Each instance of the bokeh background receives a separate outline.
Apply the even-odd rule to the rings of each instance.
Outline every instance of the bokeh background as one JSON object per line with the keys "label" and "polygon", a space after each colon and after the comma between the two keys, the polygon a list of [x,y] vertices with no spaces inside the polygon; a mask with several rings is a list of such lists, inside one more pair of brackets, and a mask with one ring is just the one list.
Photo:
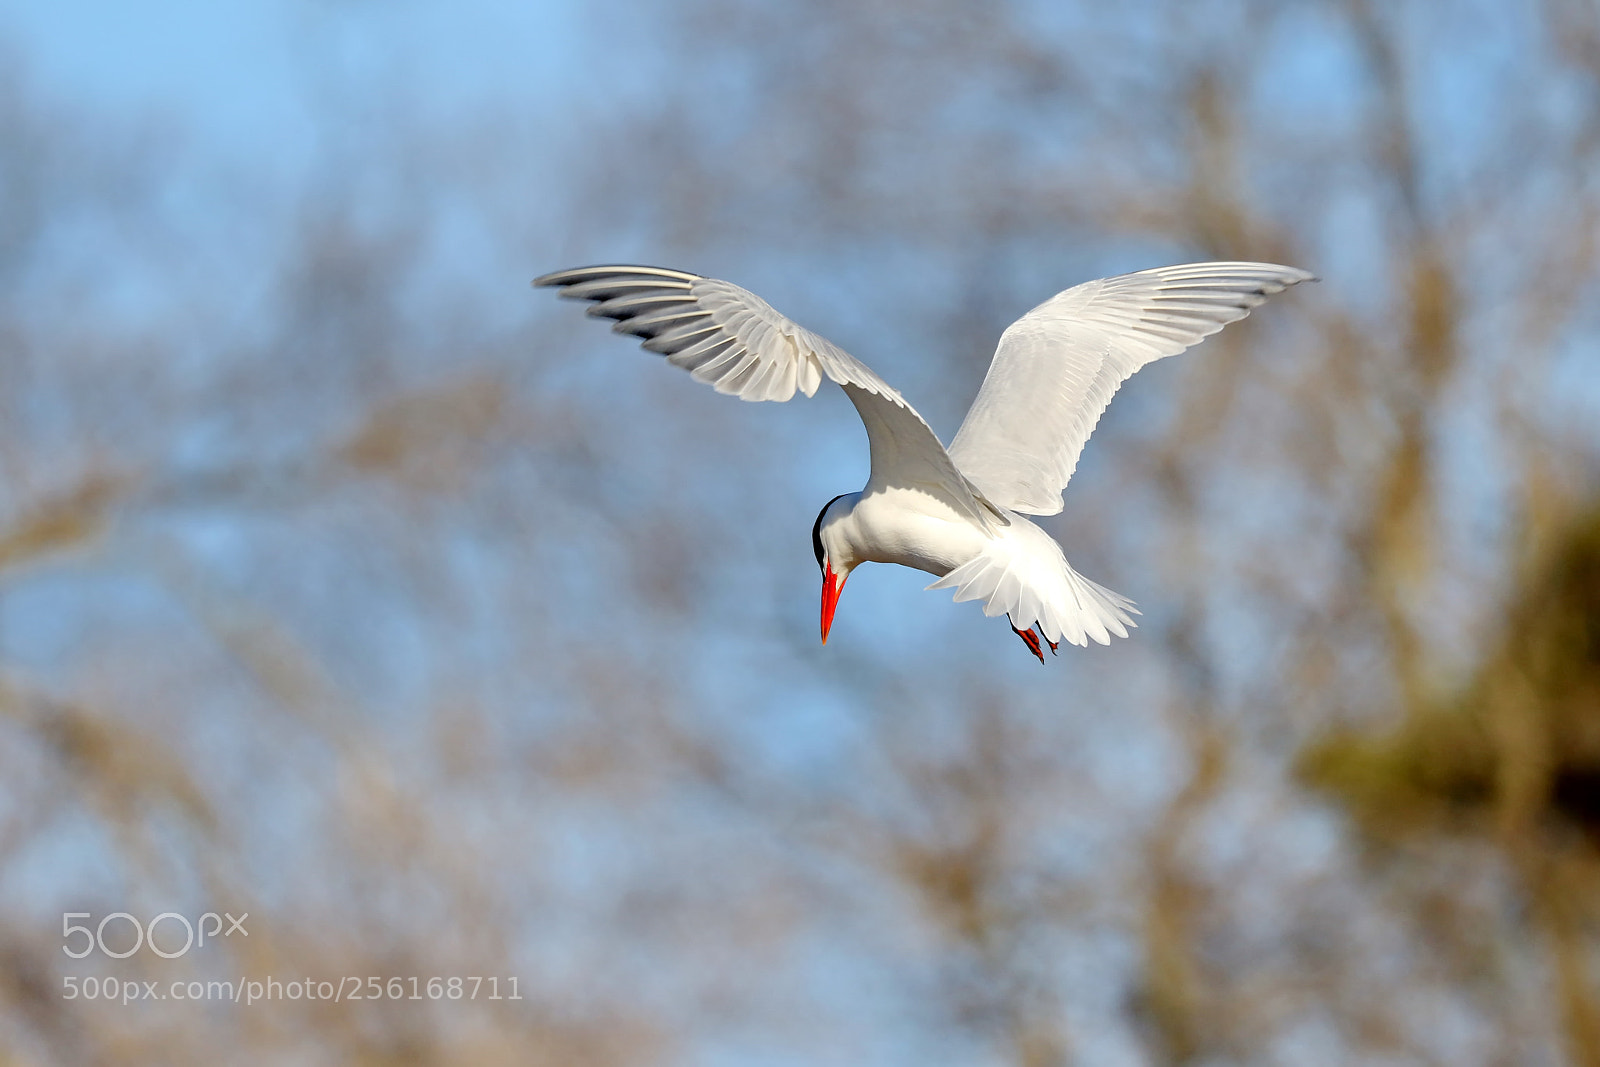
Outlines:
{"label": "bokeh background", "polygon": [[[0,2],[0,1063],[656,1065],[1600,1064],[1600,7],[1588,0],[849,0],[89,2]],[[949,438],[1006,323],[1048,295],[1093,276],[1207,257],[1307,266],[1324,278],[1127,384],[1100,425],[1051,529],[1082,573],[1141,602],[1138,632],[1039,666],[1005,627],[894,568],[865,568],[850,582],[829,647],[819,648],[809,525],[823,502],[865,480],[864,435],[841,393],[779,406],[732,403],[527,285],[545,270],[604,261],[660,263],[736,280],[875,366]],[[64,980],[340,979],[514,975],[523,999],[117,1003],[64,998]],[[247,932],[177,957],[67,958],[62,914],[248,912]]]}

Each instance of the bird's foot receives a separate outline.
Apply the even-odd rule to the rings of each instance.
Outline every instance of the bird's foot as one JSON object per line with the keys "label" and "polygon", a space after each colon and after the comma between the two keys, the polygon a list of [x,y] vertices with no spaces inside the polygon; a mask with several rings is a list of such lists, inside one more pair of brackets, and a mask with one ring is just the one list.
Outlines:
{"label": "bird's foot", "polygon": [[[1032,654],[1038,658],[1041,664],[1045,662],[1043,656],[1043,649],[1040,636],[1036,634],[1031,626],[1025,630],[1017,628],[1013,623],[1012,629],[1024,642]],[[1058,644],[1047,639],[1043,642],[1048,644],[1053,655],[1057,654]]]}

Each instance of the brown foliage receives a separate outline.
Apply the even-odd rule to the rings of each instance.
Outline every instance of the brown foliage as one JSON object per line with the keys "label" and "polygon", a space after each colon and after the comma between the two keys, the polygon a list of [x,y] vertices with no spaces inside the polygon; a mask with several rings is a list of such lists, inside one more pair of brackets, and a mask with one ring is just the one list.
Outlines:
{"label": "brown foliage", "polygon": [[[9,1062],[655,1063],[681,1061],[1121,1063],[1600,1062],[1595,940],[1600,812],[1600,543],[1592,365],[1600,145],[1600,15],[1582,2],[1025,5],[919,0],[744,5],[709,1],[634,9],[604,30],[651,71],[631,90],[554,77],[568,127],[526,118],[523,96],[441,122],[411,109],[403,78],[317,82],[326,141],[303,184],[202,180],[200,153],[41,101],[12,73],[0,87],[0,904],[0,1054]],[[611,256],[616,247],[739,280],[872,363],[948,431],[1008,320],[1057,289],[1099,273],[1211,255],[1314,267],[1325,280],[1129,384],[1098,429],[1055,526],[1076,566],[1145,606],[1135,637],[1037,669],[1003,628],[883,574],[854,579],[833,642],[818,651],[805,523],[847,481],[852,414],[836,395],[786,406],[729,405],[525,289],[540,271]],[[178,959],[62,955],[61,914],[250,912],[250,932]],[[63,979],[219,982],[401,976],[402,999],[108,1003],[63,997]],[[411,976],[517,976],[522,1000],[409,998]],[[122,263],[160,297],[130,316],[102,275]]]}

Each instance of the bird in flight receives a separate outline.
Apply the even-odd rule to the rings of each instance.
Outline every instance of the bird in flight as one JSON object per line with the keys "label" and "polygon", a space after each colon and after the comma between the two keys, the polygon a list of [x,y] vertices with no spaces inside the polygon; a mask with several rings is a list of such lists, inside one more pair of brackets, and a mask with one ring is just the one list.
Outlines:
{"label": "bird in flight", "polygon": [[1005,329],[980,390],[948,450],[901,394],[855,357],[784,316],[759,297],[728,282],[661,267],[615,265],[578,268],[543,275],[532,284],[559,288],[563,297],[593,301],[587,314],[616,320],[613,330],[642,337],[644,346],[718,391],[749,401],[787,401],[798,391],[812,397],[825,376],[842,387],[866,426],[871,471],[864,489],[832,498],[816,517],[811,539],[822,578],[820,632],[826,644],[841,591],[854,568],[865,562],[896,563],[936,575],[929,589],[954,589],[954,601],[980,600],[986,616],[1003,615],[1041,663],[1044,645],[1106,643],[1133,627],[1134,602],[1076,573],[1055,540],[1026,516],[1057,514],[1084,445],[1120,383],[1149,362],[1180,353],[1311,274],[1293,267],[1253,262],[1208,262],[1151,269],[1077,285],[1043,302]]}

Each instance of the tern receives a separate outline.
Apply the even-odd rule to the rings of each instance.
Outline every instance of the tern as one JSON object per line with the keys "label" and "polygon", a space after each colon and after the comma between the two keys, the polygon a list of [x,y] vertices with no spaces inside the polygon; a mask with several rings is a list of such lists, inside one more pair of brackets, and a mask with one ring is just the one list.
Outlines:
{"label": "tern", "polygon": [[929,589],[954,589],[954,601],[980,600],[986,617],[1004,614],[1033,655],[1044,662],[1042,645],[1110,643],[1110,635],[1127,638],[1135,603],[1075,572],[1055,539],[1026,517],[1056,514],[1085,444],[1120,384],[1144,365],[1185,350],[1249,313],[1269,296],[1314,277],[1297,268],[1257,262],[1207,262],[1157,268],[1086,282],[1045,300],[1004,330],[978,394],[948,449],[901,394],[860,361],[735,284],[682,271],[649,266],[603,265],[558,271],[535,279],[533,285],[558,287],[563,297],[592,301],[588,315],[616,320],[613,330],[643,338],[643,346],[718,391],[748,401],[789,401],[798,390],[811,398],[825,377],[840,385],[860,415],[868,436],[871,473],[862,491],[838,495],[822,507],[812,528],[813,549],[822,577],[820,633],[826,645],[841,592],[852,570],[865,562],[896,563],[935,575]]}

